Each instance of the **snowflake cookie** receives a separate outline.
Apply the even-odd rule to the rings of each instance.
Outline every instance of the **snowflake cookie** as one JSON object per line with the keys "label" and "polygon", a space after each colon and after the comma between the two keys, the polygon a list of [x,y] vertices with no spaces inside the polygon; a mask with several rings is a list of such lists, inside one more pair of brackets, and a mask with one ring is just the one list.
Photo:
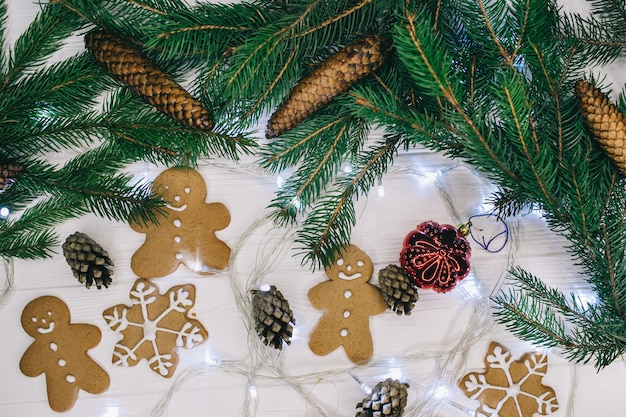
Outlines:
{"label": "snowflake cookie", "polygon": [[178,363],[178,358],[175,348],[192,348],[206,341],[208,333],[200,322],[192,317],[191,311],[195,302],[195,286],[188,284],[172,287],[164,295],[159,293],[159,287],[145,279],[138,279],[130,292],[131,306],[121,304],[105,310],[102,315],[111,329],[123,335],[123,339],[116,344],[112,359],[113,364],[120,366],[134,366],[142,359],[146,359],[151,369],[160,375],[168,378],[172,376]]}
{"label": "snowflake cookie", "polygon": [[480,401],[481,405],[476,412],[476,416],[503,417],[531,417],[536,414],[547,415],[556,411],[559,407],[554,389],[542,385],[542,379],[546,374],[548,366],[547,353],[526,353],[518,360],[513,360],[511,353],[502,345],[492,341],[484,360],[487,369],[484,373],[473,372],[464,376],[458,385],[469,398]]}

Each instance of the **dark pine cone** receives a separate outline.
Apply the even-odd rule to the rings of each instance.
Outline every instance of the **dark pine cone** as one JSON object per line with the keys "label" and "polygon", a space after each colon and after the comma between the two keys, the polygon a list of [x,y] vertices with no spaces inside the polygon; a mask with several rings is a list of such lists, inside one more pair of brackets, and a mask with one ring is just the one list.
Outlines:
{"label": "dark pine cone", "polygon": [[400,315],[405,314],[410,315],[415,303],[418,299],[418,294],[417,287],[411,278],[404,274],[402,269],[395,265],[391,264],[379,271],[378,278],[382,294],[385,301],[390,309]]}
{"label": "dark pine cone", "polygon": [[408,384],[399,382],[398,380],[389,378],[376,384],[371,394],[361,402],[357,404],[357,408],[361,407],[363,409],[356,413],[356,417],[400,417],[403,413],[407,403],[408,391],[407,393]]}
{"label": "dark pine cone", "polygon": [[273,284],[268,291],[258,290],[250,291],[253,295],[253,312],[255,319],[257,332],[264,344],[282,350],[283,342],[290,346],[293,332],[292,324],[295,325],[295,319],[287,301]]}
{"label": "dark pine cone", "polygon": [[22,165],[14,161],[7,161],[0,164],[0,193],[6,191],[15,181],[22,171],[23,169]]}
{"label": "dark pine cone", "polygon": [[145,101],[173,119],[188,127],[202,131],[209,132],[214,128],[214,122],[210,113],[199,101],[195,99],[169,75],[156,66],[140,49],[130,42],[109,32],[99,30],[88,33],[85,38],[86,46],[88,50],[98,63],[103,67],[113,76],[127,86]]}
{"label": "dark pine cone", "polygon": [[106,251],[97,243],[87,235],[76,231],[74,234],[70,235],[62,246],[63,250],[63,254],[71,268],[74,276],[82,284],[89,288],[95,283],[99,290],[103,286],[108,288],[112,281],[111,277],[113,273],[112,268],[113,264]]}

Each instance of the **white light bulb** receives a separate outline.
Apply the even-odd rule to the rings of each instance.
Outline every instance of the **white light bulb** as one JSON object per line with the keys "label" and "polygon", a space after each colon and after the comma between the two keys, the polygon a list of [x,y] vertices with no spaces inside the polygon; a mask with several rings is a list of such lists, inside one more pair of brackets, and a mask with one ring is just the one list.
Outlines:
{"label": "white light bulb", "polygon": [[382,198],[385,194],[385,190],[383,185],[379,185],[377,188],[378,196]]}
{"label": "white light bulb", "polygon": [[450,392],[449,388],[443,385],[438,385],[433,392],[432,396],[436,399],[441,400],[447,398],[450,393]]}
{"label": "white light bulb", "polygon": [[258,392],[255,386],[254,385],[250,385],[248,389],[249,393],[252,398],[257,398],[258,394]]}
{"label": "white light bulb", "polygon": [[284,185],[286,181],[282,176],[278,175],[276,179],[276,184],[278,188],[280,188]]}
{"label": "white light bulb", "polygon": [[435,182],[441,174],[440,170],[436,170],[438,171],[425,171],[423,174],[423,178],[424,176],[423,182],[427,184],[431,184]]}
{"label": "white light bulb", "polygon": [[364,393],[365,392],[368,395],[372,393],[372,391],[373,391],[371,387],[365,383],[361,383],[360,386],[360,387]]}
{"label": "white light bulb", "polygon": [[265,292],[269,291],[271,287],[269,287],[271,286],[267,284],[263,284],[260,286],[260,290],[264,292]]}
{"label": "white light bulb", "polygon": [[7,207],[1,207],[0,210],[0,217],[2,218],[6,218],[9,216],[10,212],[9,208]]}

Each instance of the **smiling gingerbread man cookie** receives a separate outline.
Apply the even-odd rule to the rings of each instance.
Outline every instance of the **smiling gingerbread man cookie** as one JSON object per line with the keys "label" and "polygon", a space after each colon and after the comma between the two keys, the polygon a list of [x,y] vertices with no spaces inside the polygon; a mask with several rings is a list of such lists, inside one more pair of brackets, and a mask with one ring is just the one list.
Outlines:
{"label": "smiling gingerbread man cookie", "polygon": [[22,326],[28,335],[35,339],[22,356],[19,366],[22,373],[27,376],[34,377],[45,374],[49,406],[55,411],[63,412],[72,408],[77,398],[79,389],[93,394],[101,394],[109,387],[109,375],[86,353],[100,342],[101,332],[95,325],[70,323],[70,312],[66,304],[55,296],[43,296],[29,302],[24,309],[21,318]]}
{"label": "smiling gingerbread man cookie", "polygon": [[167,204],[162,213],[157,213],[157,222],[147,224],[131,223],[132,230],[146,234],[145,243],[132,255],[131,268],[141,278],[156,278],[172,274],[181,263],[198,274],[209,274],[227,267],[230,255],[230,248],[215,236],[215,232],[226,228],[230,222],[230,213],[222,203],[205,203],[207,192],[205,181],[198,172],[190,168],[175,167],[165,170],[154,179],[152,187],[153,192],[160,196]]}
{"label": "smiling gingerbread man cookie", "polygon": [[311,335],[309,341],[309,346],[312,352],[318,355],[326,355],[342,346],[350,360],[355,363],[369,360],[373,354],[373,343],[369,325],[369,317],[383,313],[387,307],[378,287],[368,283],[373,273],[373,264],[368,255],[354,245],[350,245],[343,249],[334,263],[324,270],[330,279],[315,286],[307,293],[312,306],[325,311]]}

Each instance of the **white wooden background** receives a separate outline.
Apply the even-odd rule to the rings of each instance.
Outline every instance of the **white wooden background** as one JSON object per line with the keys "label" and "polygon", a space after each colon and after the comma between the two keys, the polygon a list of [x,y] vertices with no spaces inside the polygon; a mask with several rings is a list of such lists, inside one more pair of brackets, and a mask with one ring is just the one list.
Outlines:
{"label": "white wooden background", "polygon": [[[549,231],[539,212],[510,220],[511,240],[501,253],[490,254],[473,244],[472,274],[452,292],[444,295],[422,290],[413,315],[399,317],[389,311],[370,320],[375,355],[369,364],[355,368],[340,349],[323,358],[309,351],[306,339],[322,313],[312,308],[305,294],[312,287],[327,278],[323,272],[312,273],[294,254],[290,229],[274,229],[263,218],[281,179],[256,168],[253,157],[237,163],[220,160],[202,161],[200,170],[208,186],[207,202],[222,202],[229,208],[233,222],[217,235],[235,249],[230,269],[210,277],[197,275],[182,267],[169,277],[153,280],[164,291],[181,282],[197,286],[196,315],[210,333],[208,341],[194,349],[179,351],[180,362],[173,379],[165,379],[152,372],[144,362],[130,369],[111,365],[111,355],[118,338],[106,325],[101,313],[111,306],[129,303],[129,291],[136,278],[130,268],[130,258],[145,238],[125,225],[87,216],[57,226],[62,239],[77,230],[88,234],[108,250],[115,263],[114,282],[109,289],[89,291],[76,283],[61,253],[46,261],[15,261],[15,293],[0,310],[0,417],[56,415],[47,404],[44,377],[30,378],[21,374],[17,363],[32,340],[21,328],[20,315],[27,302],[42,295],[54,295],[64,300],[71,310],[72,322],[96,324],[103,332],[101,343],[89,353],[111,376],[109,391],[97,396],[81,392],[73,409],[66,416],[124,417],[154,415],[185,416],[353,416],[355,405],[365,396],[357,379],[370,386],[390,375],[410,383],[407,416],[435,416],[448,417],[469,415],[478,405],[464,396],[454,385],[466,372],[483,369],[483,356],[490,341],[498,341],[511,349],[515,357],[535,349],[492,322],[487,299],[511,264],[522,265],[564,291],[574,291],[594,303],[594,299],[563,248],[567,242]],[[380,186],[359,202],[359,220],[351,239],[373,259],[376,271],[391,263],[397,263],[403,237],[418,223],[427,220],[456,224],[481,211],[492,186],[463,165],[427,151],[417,149],[400,155]],[[572,365],[555,351],[549,354],[549,371],[543,382],[555,389],[561,407],[553,416],[622,416],[626,401],[622,394],[626,371],[622,358],[598,373],[592,366]],[[289,300],[297,320],[293,343],[280,354],[262,346],[246,329],[250,303],[237,304],[237,295],[261,284],[275,284]],[[9,26],[13,40],[33,18],[39,6],[29,1],[11,0]],[[624,81],[622,62],[603,70],[619,92]],[[140,178],[152,179],[164,168],[139,164],[128,169]],[[83,50],[82,39],[71,39],[56,60]],[[561,0],[567,10],[585,11],[587,6],[584,0]]]}

